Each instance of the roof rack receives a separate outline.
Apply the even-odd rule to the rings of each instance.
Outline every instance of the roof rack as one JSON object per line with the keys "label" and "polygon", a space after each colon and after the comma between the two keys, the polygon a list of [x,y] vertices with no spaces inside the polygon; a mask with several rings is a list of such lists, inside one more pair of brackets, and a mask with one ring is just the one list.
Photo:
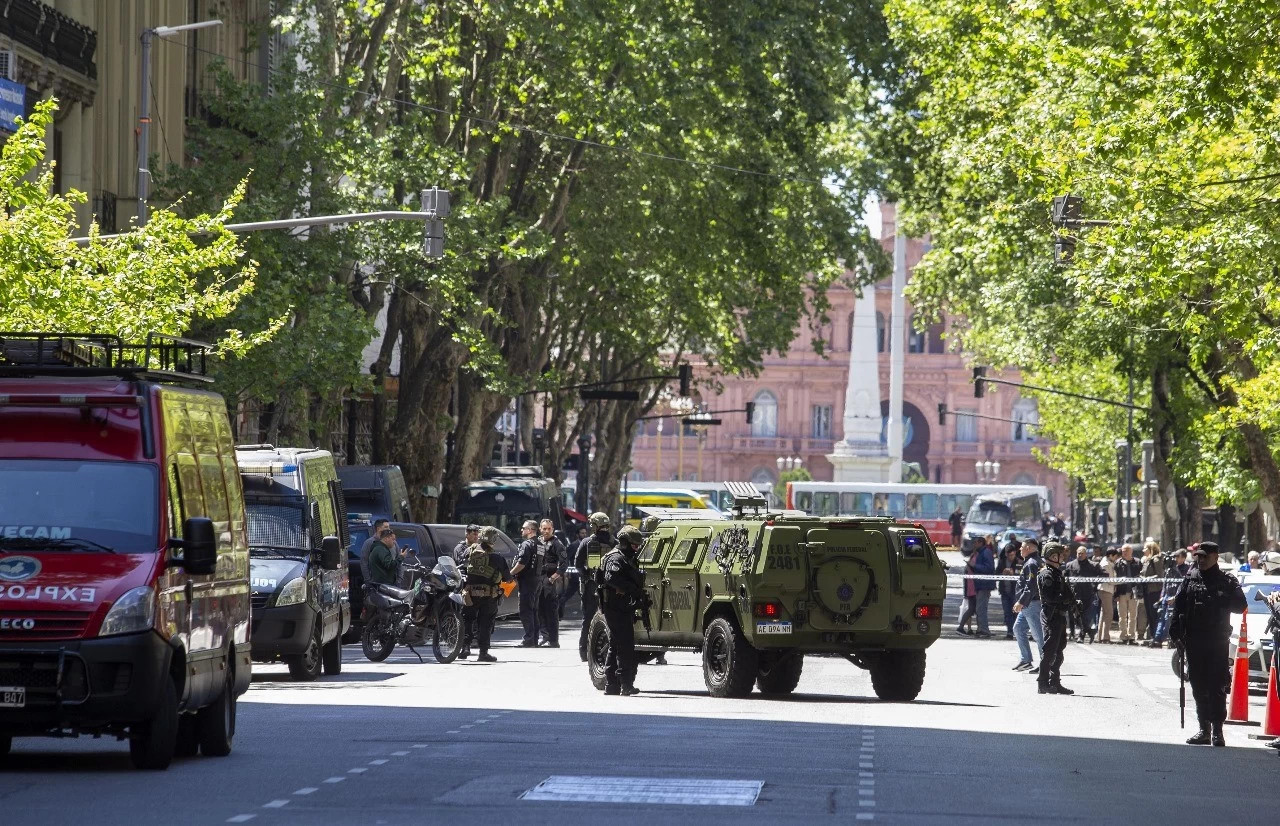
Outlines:
{"label": "roof rack", "polygon": [[159,381],[208,383],[214,380],[207,375],[208,356],[213,346],[203,342],[160,334],[148,334],[145,343],[125,343],[119,336],[108,334],[53,332],[0,332],[0,377],[58,376],[97,377],[114,376],[129,379],[150,379]]}
{"label": "roof rack", "polygon": [[488,479],[509,477],[532,478],[543,478],[546,474],[541,466],[488,466],[483,469],[481,478]]}
{"label": "roof rack", "polygon": [[768,505],[768,501],[755,485],[749,482],[734,482],[730,481],[723,484],[733,498],[733,510],[737,518],[742,518],[745,510],[751,508],[758,517]]}

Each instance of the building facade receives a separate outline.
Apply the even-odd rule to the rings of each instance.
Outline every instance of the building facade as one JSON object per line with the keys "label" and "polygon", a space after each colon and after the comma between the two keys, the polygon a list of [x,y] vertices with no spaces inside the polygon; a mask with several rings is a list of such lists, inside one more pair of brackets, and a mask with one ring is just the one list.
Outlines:
{"label": "building facade", "polygon": [[[754,401],[754,417],[749,426],[741,413],[720,415],[721,425],[698,431],[671,420],[644,422],[632,449],[633,480],[744,480],[772,484],[782,469],[798,460],[819,481],[833,480],[833,467],[827,458],[840,438],[856,295],[850,288],[838,284],[828,291],[830,323],[820,332],[826,342],[827,357],[816,355],[810,330],[801,329],[788,353],[767,357],[757,377],[725,377],[721,396],[700,399],[712,410],[739,409]],[[1035,399],[1021,397],[1015,388],[988,385],[984,398],[974,397],[971,366],[963,355],[950,350],[946,336],[947,322],[916,331],[909,302],[906,309],[904,391],[904,466],[913,462],[928,481],[966,483],[985,481],[1013,484],[1042,484],[1049,488],[1054,509],[1066,513],[1069,503],[1066,476],[1040,463],[1033,451],[1049,446],[1035,433],[1038,411]],[[887,279],[875,286],[876,336],[881,392],[882,440],[888,415],[892,283]],[[891,251],[897,226],[892,205],[882,206],[882,245]],[[908,274],[929,248],[926,240],[910,239],[907,249]],[[938,404],[948,409],[945,425],[939,423]],[[1018,371],[1005,371],[999,377],[1019,381]]]}

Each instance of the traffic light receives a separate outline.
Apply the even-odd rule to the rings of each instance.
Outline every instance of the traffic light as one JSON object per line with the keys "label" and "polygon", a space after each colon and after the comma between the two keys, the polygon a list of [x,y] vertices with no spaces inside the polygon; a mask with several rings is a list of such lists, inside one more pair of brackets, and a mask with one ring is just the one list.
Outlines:
{"label": "traffic light", "polygon": [[753,423],[754,410],[755,406],[755,402],[747,402],[745,405],[746,423],[749,425]]}
{"label": "traffic light", "polygon": [[687,363],[683,363],[678,366],[679,392],[679,397],[689,397],[691,393],[692,366]]}
{"label": "traffic light", "polygon": [[946,423],[947,407],[945,403],[940,403],[937,405],[938,413],[938,418],[940,426],[945,426]]}
{"label": "traffic light", "polygon": [[1052,204],[1051,217],[1051,223],[1058,227],[1069,226],[1081,220],[1083,197],[1068,194],[1054,197]]}
{"label": "traffic light", "polygon": [[983,398],[985,391],[984,384],[983,384],[987,368],[984,366],[973,366],[974,398]]}

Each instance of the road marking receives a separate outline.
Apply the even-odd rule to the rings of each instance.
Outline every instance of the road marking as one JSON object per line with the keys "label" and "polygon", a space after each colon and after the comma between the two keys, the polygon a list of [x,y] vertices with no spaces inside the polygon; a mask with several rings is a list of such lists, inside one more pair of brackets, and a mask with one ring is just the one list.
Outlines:
{"label": "road marking", "polygon": [[225,822],[232,823],[244,823],[256,817],[256,814],[240,814],[230,818]]}
{"label": "road marking", "polygon": [[423,749],[428,748],[428,744],[412,744],[411,748],[418,749]]}
{"label": "road marking", "polygon": [[357,767],[348,770],[348,774],[359,774],[364,773],[368,771],[368,769],[364,767]]}
{"label": "road marking", "polygon": [[874,796],[874,789],[870,788],[859,788],[857,791],[860,796]]}
{"label": "road marking", "polygon": [[[874,779],[869,779],[865,778],[859,780],[859,785],[864,786],[874,786]],[[865,774],[870,774],[869,772]]]}
{"label": "road marking", "polygon": [[292,794],[297,795],[309,795],[319,790],[317,787],[305,787],[297,790]]}
{"label": "road marking", "polygon": [[475,721],[474,722],[475,725],[484,724],[490,721],[486,718],[482,718]]}
{"label": "road marking", "polygon": [[[462,733],[458,730],[450,730],[445,733],[449,734],[458,734]],[[426,746],[422,746],[420,747],[424,747]],[[417,747],[419,746],[414,746]]]}
{"label": "road marking", "polygon": [[865,778],[870,778],[874,777],[873,772],[867,771],[860,771],[858,776]]}
{"label": "road marking", "polygon": [[857,813],[856,820],[863,821],[870,821],[874,820],[874,813]]}
{"label": "road marking", "polygon": [[571,802],[639,803],[680,805],[754,806],[763,786],[763,781],[586,776],[551,776],[519,796],[524,800]]}
{"label": "road marking", "polygon": [[263,805],[264,808],[282,808],[290,802],[287,800],[273,800]]}
{"label": "road marking", "polygon": [[859,799],[858,803],[860,807],[875,807],[875,800],[865,800]]}
{"label": "road marking", "polygon": [[325,783],[332,784],[342,782],[346,780],[346,777],[339,776],[337,777],[330,777],[323,781]]}
{"label": "road marking", "polygon": [[383,765],[390,761],[386,759],[375,759],[370,761],[368,765],[379,766]]}
{"label": "road marking", "polygon": [[408,751],[398,751],[390,753],[392,756],[399,757],[407,756],[411,753]]}
{"label": "road marking", "polygon": [[872,769],[874,765],[870,762],[859,762],[859,769]]}
{"label": "road marking", "polygon": [[474,726],[472,725],[474,724],[464,724],[459,727],[463,729],[468,729]]}

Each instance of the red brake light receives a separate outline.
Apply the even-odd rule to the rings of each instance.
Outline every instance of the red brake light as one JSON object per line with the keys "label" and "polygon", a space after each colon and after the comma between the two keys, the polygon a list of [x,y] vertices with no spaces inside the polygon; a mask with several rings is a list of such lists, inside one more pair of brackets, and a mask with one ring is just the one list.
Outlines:
{"label": "red brake light", "polygon": [[772,619],[781,617],[781,606],[777,603],[771,601],[766,603],[755,603],[753,610],[754,617]]}
{"label": "red brake light", "polygon": [[942,605],[938,604],[923,604],[915,606],[914,615],[917,619],[938,620],[942,619]]}

